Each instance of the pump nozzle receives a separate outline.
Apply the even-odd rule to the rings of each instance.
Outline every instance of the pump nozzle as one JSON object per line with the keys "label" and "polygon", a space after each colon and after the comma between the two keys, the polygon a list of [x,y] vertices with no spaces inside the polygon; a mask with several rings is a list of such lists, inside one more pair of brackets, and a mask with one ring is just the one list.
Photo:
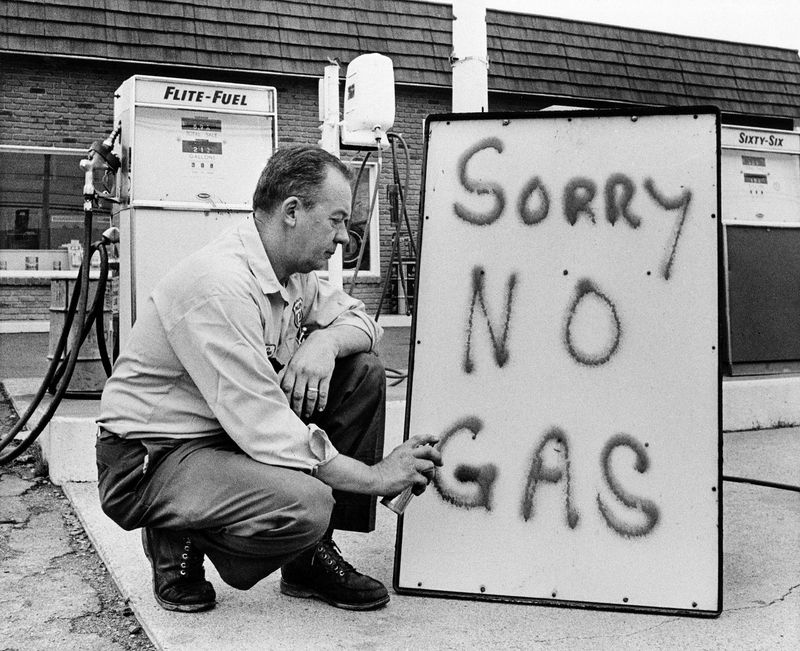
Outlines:
{"label": "pump nozzle", "polygon": [[86,160],[81,162],[81,168],[85,171],[103,167],[103,164],[98,161],[95,155],[97,155],[111,172],[116,173],[121,165],[119,158],[112,151],[115,142],[121,131],[122,126],[120,122],[103,141],[97,140],[90,145]]}
{"label": "pump nozzle", "polygon": [[119,243],[120,239],[120,232],[118,227],[111,227],[102,232],[102,237],[104,244],[115,244]]}
{"label": "pump nozzle", "polygon": [[109,169],[114,173],[120,168],[121,164],[119,159],[112,151],[112,144],[108,144],[111,140],[111,136],[103,141],[94,141],[90,147],[88,157],[92,161],[94,153],[98,155]]}
{"label": "pump nozzle", "polygon": [[120,121],[115,128],[103,142],[103,145],[107,147],[108,149],[112,149],[117,138],[121,132],[122,127],[122,123]]}

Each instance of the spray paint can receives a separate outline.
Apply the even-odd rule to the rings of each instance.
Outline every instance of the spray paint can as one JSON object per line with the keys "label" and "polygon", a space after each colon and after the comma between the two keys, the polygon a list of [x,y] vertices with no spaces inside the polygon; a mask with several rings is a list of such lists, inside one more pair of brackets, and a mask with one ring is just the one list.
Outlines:
{"label": "spray paint can", "polygon": [[397,514],[402,515],[414,495],[413,491],[413,487],[408,487],[396,496],[391,497],[387,496],[381,499],[381,504]]}

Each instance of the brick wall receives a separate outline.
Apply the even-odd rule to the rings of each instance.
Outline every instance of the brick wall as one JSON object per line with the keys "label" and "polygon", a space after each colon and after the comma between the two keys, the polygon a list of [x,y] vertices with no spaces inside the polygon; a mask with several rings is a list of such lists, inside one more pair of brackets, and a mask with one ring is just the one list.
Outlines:
{"label": "brick wall", "polygon": [[46,278],[1,278],[0,283],[0,321],[49,320],[50,316],[50,280]]}
{"label": "brick wall", "polygon": [[[317,80],[208,70],[190,70],[116,63],[4,55],[0,56],[0,122],[0,144],[82,148],[109,133],[113,126],[113,94],[123,81],[134,74],[142,74],[268,85],[277,89],[278,146],[305,143],[316,143],[319,138]],[[402,135],[408,146],[410,166],[406,191],[406,206],[413,236],[417,238],[419,197],[423,143],[423,121],[431,113],[447,113],[450,109],[450,89],[419,89],[396,87],[396,118],[393,130]],[[369,311],[374,314],[380,300],[392,247],[394,230],[386,203],[386,186],[393,182],[392,157],[390,149],[383,154],[384,167],[379,181],[380,237],[382,272],[380,279],[360,277],[354,295],[364,301]],[[492,96],[490,110],[518,110],[536,108],[511,95]],[[393,281],[382,307],[382,314],[395,313],[397,306]],[[406,179],[405,155],[399,144],[396,149],[401,181]],[[342,158],[361,161],[362,153],[343,151]],[[40,313],[46,306],[35,309]]]}

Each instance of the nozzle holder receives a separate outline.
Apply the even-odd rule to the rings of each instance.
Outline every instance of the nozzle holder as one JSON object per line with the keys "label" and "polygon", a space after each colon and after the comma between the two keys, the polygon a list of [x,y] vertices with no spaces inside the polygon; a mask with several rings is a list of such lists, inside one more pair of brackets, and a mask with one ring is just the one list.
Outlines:
{"label": "nozzle holder", "polygon": [[89,148],[89,157],[91,158],[93,152],[97,154],[105,163],[108,168],[115,173],[117,172],[121,165],[119,158],[113,152],[110,146],[109,146],[104,142],[96,139]]}

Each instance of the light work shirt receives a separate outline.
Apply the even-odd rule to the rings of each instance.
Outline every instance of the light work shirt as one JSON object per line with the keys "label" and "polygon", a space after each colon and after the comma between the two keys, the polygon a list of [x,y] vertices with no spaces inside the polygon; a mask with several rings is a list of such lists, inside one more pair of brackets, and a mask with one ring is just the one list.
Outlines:
{"label": "light work shirt", "polygon": [[369,336],[373,350],[383,331],[366,313],[363,304],[313,273],[291,275],[285,287],[277,280],[251,216],[208,245],[187,257],[163,278],[139,312],[127,345],[119,356],[103,391],[98,425],[122,438],[192,438],[227,433],[247,455],[263,463],[312,471],[338,455],[324,432],[312,424],[306,426],[292,409],[279,384],[278,369],[286,365],[300,345],[305,329],[347,326],[359,328]]}

